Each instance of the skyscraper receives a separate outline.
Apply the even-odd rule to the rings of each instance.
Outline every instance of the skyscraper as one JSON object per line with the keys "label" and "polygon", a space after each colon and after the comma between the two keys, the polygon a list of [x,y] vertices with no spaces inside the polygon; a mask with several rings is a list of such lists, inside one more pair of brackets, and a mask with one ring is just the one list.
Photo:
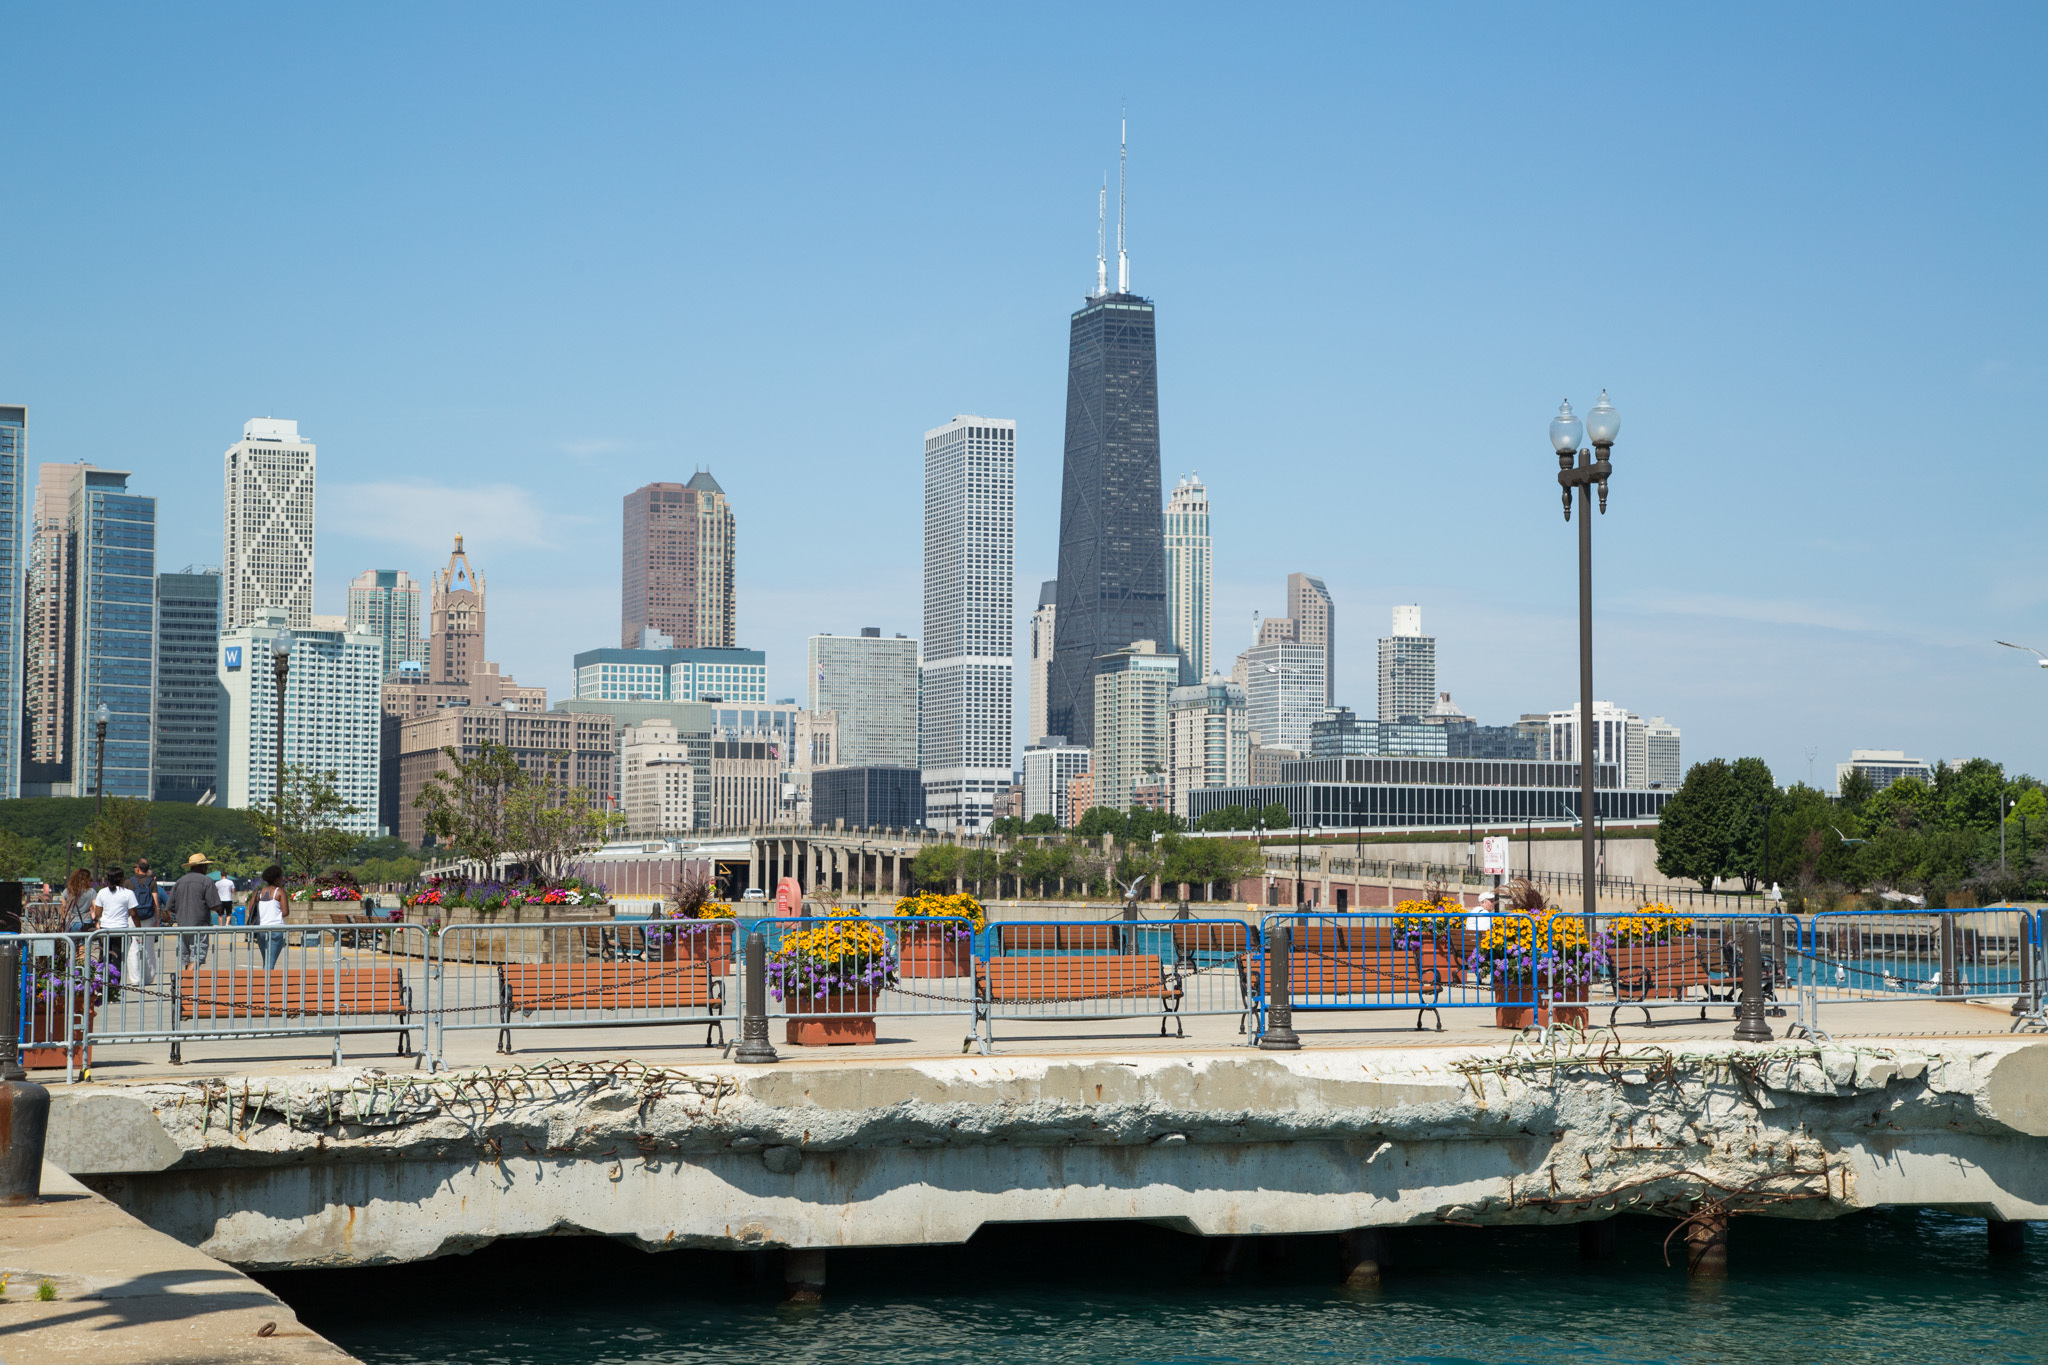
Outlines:
{"label": "skyscraper", "polygon": [[232,630],[254,621],[259,611],[276,606],[287,612],[287,625],[294,630],[310,628],[312,619],[316,445],[300,436],[296,421],[264,418],[246,421],[242,440],[230,447],[224,455],[223,630]]}
{"label": "skyscraper", "polygon": [[1109,292],[1100,230],[1096,290],[1071,317],[1055,636],[1046,727],[1078,744],[1093,744],[1096,662],[1139,640],[1170,641],[1164,569],[1154,303],[1130,292],[1123,175],[1120,168],[1117,289]]}
{"label": "skyscraper", "polygon": [[216,658],[220,634],[220,572],[196,567],[157,576],[157,693],[152,786],[154,800],[191,804],[216,787],[220,756],[221,711],[225,695],[218,680]]}
{"label": "skyscraper", "polygon": [[70,660],[69,598],[74,561],[68,533],[70,485],[78,466],[43,465],[39,472],[29,533],[25,590],[23,733],[20,759],[22,795],[50,796],[56,783],[69,781],[66,678]]}
{"label": "skyscraper", "polygon": [[1178,688],[1181,664],[1176,655],[1159,653],[1155,641],[1138,640],[1099,661],[1094,675],[1096,726],[1092,771],[1094,804],[1123,812],[1131,803],[1133,789],[1147,776],[1165,776],[1170,763],[1169,718],[1171,694]]}
{"label": "skyscraper", "polygon": [[1029,694],[1029,733],[1026,743],[1035,744],[1047,734],[1050,668],[1054,652],[1057,592],[1057,580],[1046,580],[1041,586],[1037,606],[1030,619]]}
{"label": "skyscraper", "polygon": [[1183,658],[1184,684],[1199,684],[1209,677],[1212,655],[1211,620],[1212,561],[1208,500],[1205,487],[1194,474],[1177,482],[1165,508],[1163,529],[1171,648]]}
{"label": "skyscraper", "polygon": [[348,593],[346,628],[351,631],[364,628],[384,640],[386,673],[400,671],[406,663],[424,665],[427,659],[426,641],[421,633],[421,587],[405,570],[367,570],[352,580]]}
{"label": "skyscraper", "polygon": [[[337,827],[364,836],[376,835],[381,822],[379,692],[383,669],[382,638],[366,630],[313,630],[293,629],[283,708],[284,765],[332,775],[336,793],[357,813],[336,819]],[[224,631],[219,639],[217,676],[223,689],[219,804],[242,809],[271,805],[277,796],[276,751],[279,715],[272,656],[275,637],[288,627],[284,609],[266,606],[252,623]],[[480,707],[478,714],[507,714]],[[448,714],[470,715],[466,707]]]}
{"label": "skyscraper", "polygon": [[1275,639],[1252,647],[1238,657],[1238,670],[1247,701],[1249,726],[1261,746],[1306,751],[1313,723],[1325,713],[1324,652],[1320,647],[1297,643],[1289,639]]}
{"label": "skyscraper", "polygon": [[432,578],[428,676],[431,681],[444,684],[466,682],[474,666],[485,658],[485,581],[472,570],[463,547],[463,537],[457,533],[448,563]]}
{"label": "skyscraper", "polygon": [[1013,781],[1015,422],[968,415],[925,433],[924,596],[919,743],[928,827],[981,830],[993,818],[995,795]]}
{"label": "skyscraper", "polygon": [[1297,643],[1324,650],[1324,705],[1334,705],[1334,606],[1332,598],[1322,579],[1299,573],[1291,573],[1287,579],[1289,615],[1296,623]]}
{"label": "skyscraper", "polygon": [[808,641],[809,711],[836,711],[839,719],[839,762],[845,767],[919,768],[919,643],[901,635],[885,639],[877,627],[862,627],[858,636],[814,635]]}
{"label": "skyscraper", "polygon": [[1249,725],[1246,692],[1238,683],[1216,676],[1201,683],[1175,688],[1170,697],[1169,736],[1171,810],[1185,818],[1188,810],[1187,793],[1209,787],[1245,785],[1249,780]]}
{"label": "skyscraper", "polygon": [[725,493],[709,472],[699,472],[686,483],[653,483],[628,494],[624,501],[621,645],[640,648],[649,629],[667,637],[673,646],[682,648],[733,647],[736,643],[734,587],[735,522]]}
{"label": "skyscraper", "polygon": [[1393,607],[1391,636],[1378,641],[1378,720],[1386,722],[1427,715],[1437,700],[1435,639],[1422,634],[1420,609],[1417,604]]}
{"label": "skyscraper", "polygon": [[28,508],[26,422],[25,407],[0,405],[0,800],[19,797],[23,757],[23,687],[29,662],[25,654],[26,582],[23,559],[24,523]]}

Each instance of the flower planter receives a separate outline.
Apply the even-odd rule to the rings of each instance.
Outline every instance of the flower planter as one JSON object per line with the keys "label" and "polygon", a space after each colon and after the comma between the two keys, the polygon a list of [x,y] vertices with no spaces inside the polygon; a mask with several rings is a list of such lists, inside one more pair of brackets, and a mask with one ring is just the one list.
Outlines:
{"label": "flower planter", "polygon": [[1589,998],[1589,984],[1583,982],[1556,988],[1545,993],[1546,998],[1543,1010],[1548,1026],[1569,1025],[1583,1030],[1589,1028],[1589,1010],[1584,1004]]}
{"label": "flower planter", "polygon": [[[65,1038],[66,1019],[63,999],[59,997],[50,1001],[31,1000],[26,1037],[20,1045],[19,1055],[22,1066],[28,1069],[62,1069],[67,1065],[67,1051],[74,1069],[83,1070],[89,1067],[91,1055],[89,1045],[82,1046]],[[83,1031],[89,1032],[95,1003],[89,1000],[74,1000],[73,1011],[84,1008]],[[79,1020],[75,1012],[72,1017],[74,1024]]]}
{"label": "flower planter", "polygon": [[793,997],[787,1000],[786,1043],[792,1046],[870,1045],[878,1042],[874,1017],[858,1011],[874,1008],[873,992],[856,991],[832,994],[821,998]]}
{"label": "flower planter", "polygon": [[1496,1001],[1496,1028],[1519,1030],[1534,1027],[1536,1020],[1536,1002],[1533,984],[1527,981],[1504,981],[1496,979],[1493,984]]}
{"label": "flower planter", "polygon": [[968,976],[972,971],[972,934],[963,928],[907,925],[898,930],[899,971],[902,976],[927,978]]}
{"label": "flower planter", "polygon": [[728,975],[733,968],[734,930],[732,921],[679,921],[674,929],[675,937],[667,944],[668,954],[664,959],[708,963],[711,975]]}

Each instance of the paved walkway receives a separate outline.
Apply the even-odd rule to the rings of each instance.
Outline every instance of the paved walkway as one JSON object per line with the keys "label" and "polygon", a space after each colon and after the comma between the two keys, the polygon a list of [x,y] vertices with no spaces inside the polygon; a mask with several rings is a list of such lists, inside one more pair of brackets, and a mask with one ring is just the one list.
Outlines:
{"label": "paved walkway", "polygon": [[[0,1360],[12,1365],[75,1361],[103,1365],[275,1365],[281,1361],[348,1365],[355,1359],[302,1325],[287,1306],[254,1280],[143,1224],[46,1162],[40,1204],[0,1211],[0,1272],[10,1277],[4,1302],[0,1304]],[[55,1289],[54,1300],[37,1300],[37,1286],[47,1279]]]}

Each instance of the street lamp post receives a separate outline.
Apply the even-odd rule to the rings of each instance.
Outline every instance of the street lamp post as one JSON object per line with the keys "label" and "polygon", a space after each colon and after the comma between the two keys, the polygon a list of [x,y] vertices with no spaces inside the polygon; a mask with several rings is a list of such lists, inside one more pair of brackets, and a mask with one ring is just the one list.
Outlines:
{"label": "street lamp post", "polygon": [[[1611,472],[1610,449],[1618,432],[1618,415],[1603,391],[1583,423],[1565,401],[1548,429],[1558,460],[1564,517],[1570,521],[1575,488],[1579,494],[1578,565],[1580,648],[1580,704],[1578,717],[1582,808],[1582,886],[1585,914],[1590,925],[1597,909],[1595,836],[1592,821],[1595,810],[1595,750],[1593,733],[1591,516],[1593,490],[1597,486],[1600,513],[1604,515]],[[1590,436],[1591,449],[1580,446]]]}
{"label": "street lamp post", "polygon": [[104,701],[98,705],[95,713],[97,748],[95,787],[96,797],[96,816],[103,810],[104,798],[104,768],[106,736],[110,717],[110,709]]}
{"label": "street lamp post", "polygon": [[284,814],[285,762],[285,696],[293,638],[287,629],[279,633],[272,642],[275,705],[274,794],[275,805],[274,854],[279,866],[283,867],[282,836]]}

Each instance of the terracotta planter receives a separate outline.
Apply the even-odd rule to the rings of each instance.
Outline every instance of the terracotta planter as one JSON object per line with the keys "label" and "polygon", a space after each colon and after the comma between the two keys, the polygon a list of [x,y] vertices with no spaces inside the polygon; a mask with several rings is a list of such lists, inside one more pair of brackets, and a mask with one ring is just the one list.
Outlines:
{"label": "terracotta planter", "polygon": [[972,972],[972,935],[952,927],[906,925],[898,930],[899,974],[903,977],[933,978],[967,976]]}
{"label": "terracotta planter", "polygon": [[1536,1021],[1536,1002],[1533,984],[1525,981],[1504,982],[1496,979],[1493,988],[1496,999],[1496,1028],[1517,1030],[1533,1027]]}
{"label": "terracotta planter", "polygon": [[872,1015],[857,1013],[860,1009],[873,1007],[872,992],[857,991],[836,994],[819,999],[791,998],[787,1000],[786,1041],[791,1046],[870,1045],[877,1043],[876,1025]]}
{"label": "terracotta planter", "polygon": [[1426,976],[1434,969],[1436,980],[1444,987],[1463,983],[1461,961],[1442,936],[1417,946],[1418,965]]}
{"label": "terracotta planter", "polygon": [[[71,1055],[72,1065],[80,1071],[90,1066],[90,1046],[66,1045],[64,1003],[60,996],[52,1001],[31,1001],[26,1037],[20,1046],[19,1055],[22,1066],[28,1069],[63,1069],[66,1065],[67,1050]],[[96,1002],[86,1000],[84,1030],[89,1031]],[[80,1002],[74,1001],[74,1011]]]}
{"label": "terracotta planter", "polygon": [[709,963],[712,976],[730,974],[733,965],[734,929],[732,921],[722,920],[680,921],[673,928],[674,937],[666,944],[663,959]]}
{"label": "terracotta planter", "polygon": [[1584,1029],[1589,1028],[1589,1010],[1581,1003],[1589,1000],[1589,983],[1561,987],[1545,993],[1546,999],[1543,1009],[1548,1025],[1562,1024]]}

